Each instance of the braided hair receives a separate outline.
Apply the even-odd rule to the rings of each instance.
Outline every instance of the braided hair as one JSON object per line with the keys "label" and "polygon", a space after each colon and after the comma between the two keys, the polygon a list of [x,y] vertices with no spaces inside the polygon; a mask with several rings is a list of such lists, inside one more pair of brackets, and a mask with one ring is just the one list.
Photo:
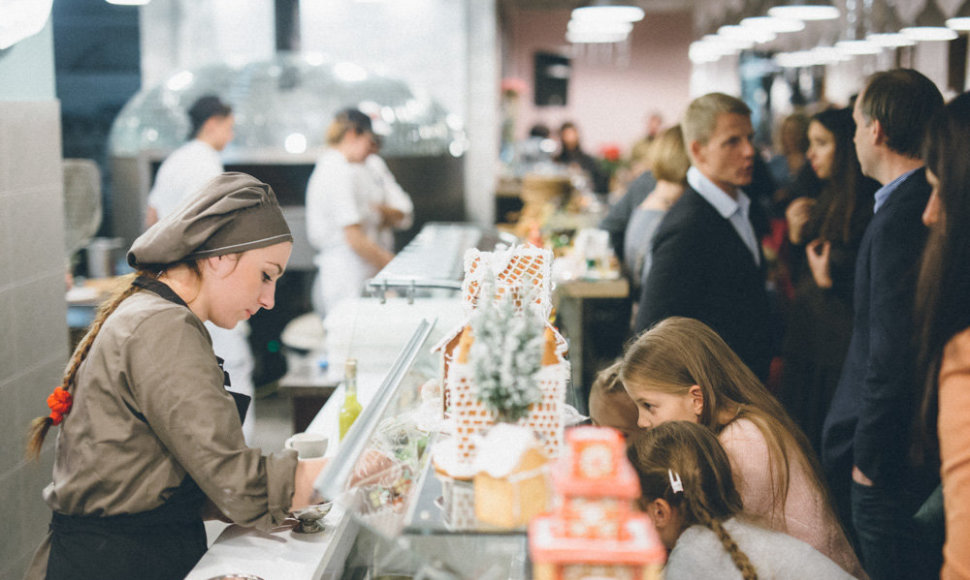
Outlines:
{"label": "braided hair", "polygon": [[[159,274],[142,271],[122,277],[119,281],[118,288],[99,308],[96,316],[89,329],[75,349],[61,383],[48,401],[52,409],[51,414],[35,418],[30,424],[26,449],[26,458],[32,460],[39,456],[46,435],[52,426],[59,424],[70,408],[70,395],[75,385],[75,381],[78,370],[86,358],[96,338],[108,317],[114,312],[123,301],[141,289],[133,283],[139,275],[154,278]],[[60,411],[50,400],[58,395],[63,395],[67,400],[67,406]]]}
{"label": "braided hair", "polygon": [[742,513],[743,507],[741,497],[734,484],[730,463],[726,453],[713,433],[702,425],[687,421],[671,421],[639,433],[627,448],[627,456],[639,474],[642,499],[647,502],[662,498],[679,511],[685,529],[693,525],[702,525],[712,530],[720,540],[725,550],[745,580],[757,580],[758,576],[753,564],[724,527],[723,522]]}

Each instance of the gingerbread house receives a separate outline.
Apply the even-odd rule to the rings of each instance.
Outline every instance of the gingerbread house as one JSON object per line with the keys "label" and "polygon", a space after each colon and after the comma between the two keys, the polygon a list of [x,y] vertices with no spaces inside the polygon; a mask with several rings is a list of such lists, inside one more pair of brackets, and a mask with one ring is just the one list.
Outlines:
{"label": "gingerbread house", "polygon": [[[541,392],[541,400],[530,407],[528,414],[516,422],[536,431],[549,458],[558,457],[563,437],[566,387],[569,374],[569,363],[565,360],[566,341],[548,321],[552,310],[550,272],[552,252],[541,248],[517,246],[510,249],[493,252],[468,251],[465,256],[465,276],[463,284],[463,304],[469,321],[482,300],[511,299],[522,316],[538,317],[544,326],[545,345],[542,351],[542,366],[535,376]],[[435,456],[435,466],[442,472],[453,477],[470,478],[474,475],[476,437],[496,423],[495,417],[479,399],[468,354],[474,337],[468,324],[464,324],[445,336],[433,349],[443,351],[442,412],[453,437],[447,445],[441,445]],[[483,296],[483,288],[489,288],[488,296]]]}
{"label": "gingerbread house", "polygon": [[625,456],[625,443],[619,431],[604,427],[575,427],[568,432],[566,452],[552,468],[553,485],[561,500],[556,511],[550,515],[534,518],[529,527],[530,554],[533,562],[533,577],[537,580],[560,580],[572,578],[614,578],[652,580],[659,578],[667,553],[647,516],[635,511],[632,504],[639,493],[637,475]]}
{"label": "gingerbread house", "polygon": [[550,504],[551,488],[549,481],[547,465],[549,461],[534,431],[525,427],[501,424],[490,429],[480,443],[476,454],[474,484],[474,504],[476,518],[478,522],[505,528],[524,526],[534,517],[547,511]]}

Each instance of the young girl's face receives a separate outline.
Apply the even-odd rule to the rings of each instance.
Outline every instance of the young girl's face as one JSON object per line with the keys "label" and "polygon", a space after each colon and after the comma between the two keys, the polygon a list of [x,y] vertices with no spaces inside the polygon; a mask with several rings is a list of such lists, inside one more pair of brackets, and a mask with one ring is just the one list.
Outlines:
{"label": "young girl's face", "polygon": [[647,382],[635,380],[624,380],[624,386],[631,398],[636,404],[638,412],[637,426],[648,429],[669,421],[682,420],[698,422],[702,407],[701,391],[699,387],[693,386],[684,394],[671,393],[653,388]]}

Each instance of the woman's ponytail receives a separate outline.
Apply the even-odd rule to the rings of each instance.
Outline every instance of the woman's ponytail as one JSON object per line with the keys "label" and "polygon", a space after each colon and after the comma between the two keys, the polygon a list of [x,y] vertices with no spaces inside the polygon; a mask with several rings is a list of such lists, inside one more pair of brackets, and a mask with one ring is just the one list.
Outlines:
{"label": "woman's ponytail", "polygon": [[72,390],[77,372],[88,353],[105,320],[127,298],[140,289],[132,283],[139,274],[148,275],[142,272],[125,276],[119,283],[119,289],[100,307],[90,328],[76,348],[72,356],[70,364],[60,385],[48,396],[47,403],[51,411],[48,415],[35,418],[30,424],[26,449],[26,457],[30,460],[36,459],[39,455],[45,438],[51,427],[59,424],[70,411],[73,401]]}

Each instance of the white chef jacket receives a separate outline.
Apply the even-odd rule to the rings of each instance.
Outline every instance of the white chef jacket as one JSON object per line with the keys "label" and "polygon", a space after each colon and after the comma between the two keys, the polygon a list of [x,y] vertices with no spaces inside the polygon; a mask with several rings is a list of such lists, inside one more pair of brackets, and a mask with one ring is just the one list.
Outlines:
{"label": "white chef jacket", "polygon": [[323,317],[340,300],[360,296],[365,280],[373,277],[378,271],[374,266],[359,256],[347,243],[344,232],[346,226],[359,224],[366,236],[375,241],[380,239],[380,213],[375,207],[384,201],[384,191],[362,163],[352,164],[336,149],[328,149],[318,159],[308,182],[306,197],[306,218],[308,241],[318,252],[314,260],[318,272],[314,287],[313,303],[316,310]]}
{"label": "white chef jacket", "polygon": [[191,140],[169,155],[161,165],[156,175],[154,184],[148,196],[148,205],[156,209],[159,219],[172,213],[182,200],[189,194],[197,191],[210,180],[224,172],[219,152],[208,144],[199,140]]}
{"label": "white chef jacket", "polygon": [[[413,204],[410,197],[397,182],[384,160],[379,155],[371,154],[366,159],[364,165],[369,174],[369,178],[374,180],[379,188],[383,191],[383,198],[382,203],[403,213],[404,217],[402,221],[395,225],[393,229],[405,230],[413,226]],[[378,243],[389,252],[394,252],[394,240],[392,228],[384,227],[379,233]]]}
{"label": "white chef jacket", "polygon": [[[159,220],[172,213],[182,201],[198,191],[209,181],[224,172],[219,152],[207,143],[199,140],[191,140],[169,155],[159,168],[154,184],[148,198],[148,205],[155,207]],[[253,397],[255,392],[252,374],[254,367],[254,359],[248,340],[249,326],[244,320],[231,329],[223,329],[209,322],[204,323],[212,339],[214,353],[224,360],[224,369],[230,374],[231,390]],[[251,404],[242,428],[247,442],[252,441],[254,425],[254,405]]]}

